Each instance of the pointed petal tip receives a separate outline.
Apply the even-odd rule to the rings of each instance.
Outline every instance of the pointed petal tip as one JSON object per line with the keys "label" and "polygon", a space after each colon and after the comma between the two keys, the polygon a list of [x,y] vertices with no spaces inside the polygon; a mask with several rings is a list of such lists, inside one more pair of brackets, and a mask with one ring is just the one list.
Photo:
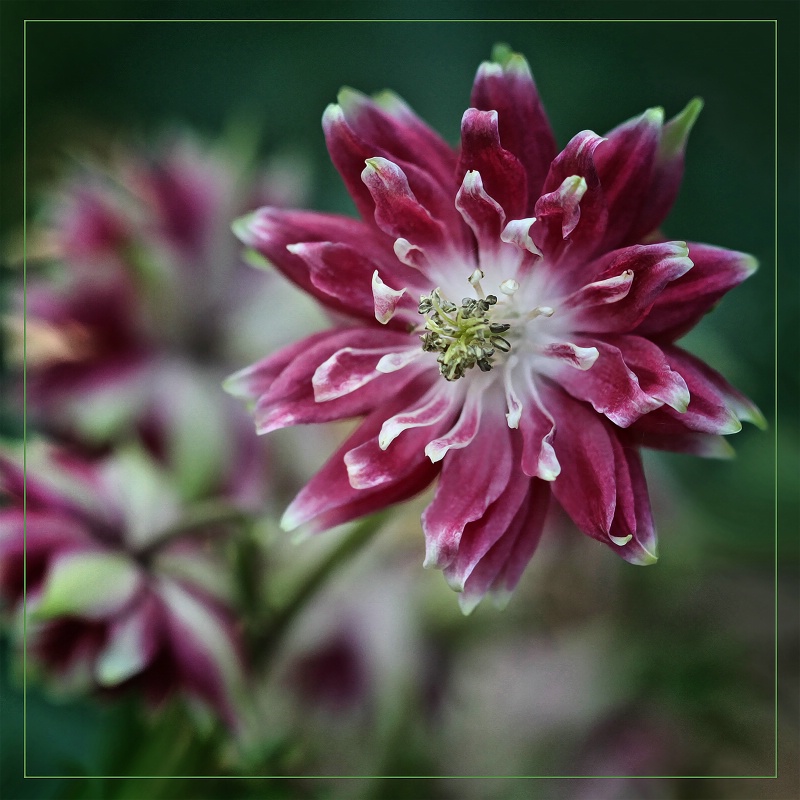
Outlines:
{"label": "pointed petal tip", "polygon": [[369,100],[367,96],[361,92],[349,86],[342,86],[337,94],[337,104],[344,114],[351,110],[355,110],[360,105]]}
{"label": "pointed petal tip", "polygon": [[451,552],[449,548],[442,549],[439,542],[432,537],[426,536],[426,551],[423,566],[424,569],[436,569],[443,570],[451,564],[454,558],[455,554]]}
{"label": "pointed petal tip", "polygon": [[695,96],[682,111],[668,122],[664,127],[659,149],[662,158],[670,158],[679,154],[684,150],[689,135],[704,105],[703,100]]}
{"label": "pointed petal tip", "polygon": [[223,391],[239,399],[248,400],[253,399],[244,388],[242,378],[247,371],[247,367],[230,375],[222,381],[221,386]]}
{"label": "pointed petal tip", "polygon": [[483,62],[486,64],[499,66],[504,72],[513,72],[530,77],[531,73],[529,65],[526,58],[520,53],[516,52],[506,43],[496,43],[492,49],[491,58],[492,62]]}
{"label": "pointed petal tip", "polygon": [[729,411],[730,415],[728,421],[724,424],[719,432],[722,435],[729,435],[739,433],[743,427],[740,419],[733,413]]}
{"label": "pointed petal tip", "polygon": [[465,617],[471,615],[475,609],[480,603],[482,599],[482,595],[473,593],[467,594],[463,593],[459,595],[458,600],[459,606],[462,613]]}
{"label": "pointed petal tip", "polygon": [[448,585],[453,591],[460,594],[464,592],[466,577],[461,573],[452,573],[446,570],[443,574]]}
{"label": "pointed petal tip", "polygon": [[430,460],[433,464],[437,463],[443,459],[446,453],[448,448],[441,445],[438,441],[428,443],[425,448],[424,453]]}
{"label": "pointed petal tip", "polygon": [[616,545],[621,547],[627,544],[633,538],[632,533],[622,537],[616,536],[609,533],[608,536],[612,543]]}
{"label": "pointed petal tip", "polygon": [[754,274],[759,268],[759,261],[753,256],[749,254],[743,254],[741,261],[742,268],[746,278]]}
{"label": "pointed petal tip", "polygon": [[323,131],[327,132],[336,125],[346,124],[344,111],[341,106],[335,103],[330,103],[325,109],[322,116],[322,123]]}
{"label": "pointed petal tip", "polygon": [[492,47],[491,58],[493,62],[498,64],[504,67],[513,54],[511,47],[506,43],[502,42],[498,42]]}
{"label": "pointed petal tip", "polygon": [[639,566],[651,566],[658,562],[658,556],[655,552],[651,552],[642,546],[643,553],[629,563]]}
{"label": "pointed petal tip", "polygon": [[279,525],[282,530],[288,533],[296,530],[304,521],[299,513],[298,513],[294,502],[287,507],[279,522]]}
{"label": "pointed petal tip", "polygon": [[508,589],[499,589],[491,591],[491,598],[495,608],[499,611],[503,611],[508,605],[514,593]]}
{"label": "pointed petal tip", "polygon": [[389,114],[394,115],[408,111],[408,107],[405,101],[396,93],[389,89],[383,89],[373,94],[372,98],[377,105]]}
{"label": "pointed petal tip", "polygon": [[275,269],[274,264],[262,254],[252,248],[249,247],[242,251],[241,256],[242,259],[247,265],[257,269],[266,270],[271,270]]}
{"label": "pointed petal tip", "polygon": [[242,242],[247,245],[251,245],[251,238],[250,234],[254,221],[257,216],[257,212],[253,211],[234,220],[231,224],[231,229],[235,236]]}
{"label": "pointed petal tip", "polygon": [[748,403],[747,406],[738,409],[738,414],[741,419],[754,425],[760,430],[764,431],[768,429],[768,423],[765,417],[759,408],[754,403]]}
{"label": "pointed petal tip", "polygon": [[643,119],[652,125],[660,128],[663,124],[665,115],[664,108],[660,106],[656,106],[648,109],[643,114]]}
{"label": "pointed petal tip", "polygon": [[720,439],[716,447],[708,452],[707,457],[722,459],[732,459],[736,457],[736,450],[724,439]]}

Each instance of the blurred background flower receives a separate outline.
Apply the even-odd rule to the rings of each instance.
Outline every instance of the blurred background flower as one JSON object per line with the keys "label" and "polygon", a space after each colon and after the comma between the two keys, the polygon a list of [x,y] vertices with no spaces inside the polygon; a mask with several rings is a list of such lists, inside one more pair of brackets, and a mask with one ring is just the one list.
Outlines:
{"label": "blurred background flower", "polygon": [[[789,492],[798,470],[795,370],[775,376],[774,123],[774,26],[768,22],[489,22],[28,23],[27,36],[27,174],[33,231],[61,226],[87,206],[39,202],[88,174],[112,216],[133,206],[151,256],[126,267],[128,278],[73,284],[45,238],[28,259],[32,302],[44,285],[43,364],[89,365],[85,329],[114,330],[151,362],[181,364],[161,401],[150,404],[122,391],[124,413],[93,433],[66,394],[29,412],[39,428],[71,439],[91,437],[93,458],[107,457],[111,432],[139,442],[173,482],[195,443],[162,445],[181,408],[205,415],[217,396],[178,400],[182,383],[210,387],[222,362],[237,370],[283,341],[256,342],[256,334],[293,341],[326,325],[271,293],[278,276],[237,266],[245,301],[267,293],[267,309],[254,313],[225,288],[221,262],[202,262],[224,295],[205,296],[203,287],[182,280],[186,251],[163,222],[154,161],[172,176],[188,162],[208,176],[231,115],[258,123],[260,145],[228,145],[227,153],[252,165],[238,170],[241,204],[259,190],[253,165],[292,147],[314,175],[302,205],[338,213],[355,213],[324,150],[320,113],[343,85],[396,91],[453,144],[475,69],[498,40],[527,55],[561,147],[580,129],[603,131],[657,103],[673,116],[695,95],[706,102],[688,147],[686,180],[664,234],[712,242],[755,255],[762,270],[687,336],[686,347],[711,362],[767,414],[770,432],[742,431],[733,442],[739,457],[731,462],[701,462],[674,455],[648,454],[649,483],[662,546],[660,564],[643,572],[620,562],[567,526],[554,525],[504,613],[482,607],[465,620],[439,575],[420,569],[424,555],[418,527],[425,496],[396,511],[389,526],[298,609],[283,641],[270,650],[258,641],[317,566],[324,565],[352,533],[346,529],[295,544],[267,516],[251,533],[224,538],[220,575],[233,578],[233,609],[262,608],[241,630],[245,651],[256,656],[245,721],[238,738],[173,703],[150,715],[130,692],[102,704],[92,697],[60,699],[32,674],[26,689],[27,774],[74,776],[48,782],[22,781],[21,676],[4,676],[3,774],[5,796],[135,797],[409,797],[630,796],[751,798],[756,784],[707,776],[771,775],[775,765],[775,633],[780,670],[798,668],[794,619],[785,613],[774,628],[774,534],[776,480],[782,520],[797,519],[797,501]],[[343,429],[312,437],[277,431],[268,466],[273,511],[326,456]],[[22,143],[11,140],[1,154],[5,316],[18,317],[19,271],[11,265],[20,227]],[[85,319],[54,338],[64,308],[89,309],[81,298],[100,290],[123,296],[145,276],[157,290],[123,306],[136,313]],[[201,451],[176,485],[189,506],[228,490],[224,462]],[[788,781],[798,777],[793,742],[797,692],[785,681],[778,696],[780,757]],[[776,565],[786,599],[796,597],[797,571],[792,545],[782,538]],[[707,779],[561,781],[556,776],[628,773],[658,776],[703,775]],[[101,171],[82,162],[65,185],[63,151],[101,152]],[[90,775],[211,775],[206,781],[110,781]],[[381,779],[385,776],[535,775],[542,780]],[[114,240],[126,228],[102,219],[79,248]],[[776,331],[788,363],[795,340],[793,315],[783,313]],[[3,26],[2,59],[22,59],[18,27]],[[172,306],[208,314],[213,346]],[[500,3],[471,5],[471,18],[519,14],[519,8]],[[177,120],[202,133],[179,145],[161,134]],[[797,180],[796,136],[781,157],[783,179]],[[4,120],[18,115],[23,97],[13,87],[2,96]],[[2,415],[7,439],[22,435],[17,408]],[[252,10],[236,2],[200,11],[246,16]],[[783,781],[758,783],[761,796],[785,797]],[[355,774],[377,776],[359,782],[302,776]],[[784,407],[775,454],[775,391]],[[239,253],[221,222],[218,246]],[[440,3],[436,15],[465,14],[463,6]],[[797,215],[797,197],[787,195],[783,219]],[[5,638],[4,670],[19,665]],[[80,6],[95,17],[110,13],[102,3]],[[104,259],[103,275],[117,276],[116,257]],[[201,179],[203,198],[219,187],[213,178]],[[213,776],[296,776],[226,781]],[[351,13],[334,1],[321,14]],[[146,10],[154,18],[169,10],[158,2]],[[177,13],[190,16],[197,7],[185,2]],[[154,260],[169,278],[144,268]],[[127,175],[121,188],[108,172]],[[161,301],[175,314],[155,312]]]}
{"label": "blurred background flower", "polygon": [[254,507],[265,499],[264,447],[255,441],[247,418],[218,390],[221,379],[260,341],[269,347],[283,340],[303,311],[302,298],[295,302],[278,280],[262,279],[239,257],[239,248],[230,236],[230,221],[236,214],[265,199],[301,201],[307,177],[302,164],[285,157],[274,170],[255,171],[243,137],[210,145],[183,131],[148,147],[134,147],[111,141],[112,155],[73,167],[54,190],[44,194],[40,220],[31,227],[26,292],[18,292],[8,320],[17,338],[16,356],[21,363],[23,317],[26,313],[25,343],[28,421],[50,435],[99,449],[133,436],[170,468],[187,498],[224,493]]}
{"label": "blurred background flower", "polygon": [[243,649],[231,603],[234,593],[228,576],[214,558],[207,537],[222,536],[237,520],[229,514],[206,515],[195,528],[183,516],[179,495],[164,472],[143,454],[128,449],[92,463],[40,443],[28,443],[24,471],[21,457],[0,453],[0,490],[11,503],[0,510],[0,593],[15,616],[17,628],[25,626],[25,646],[32,662],[48,668],[59,677],[53,684],[62,691],[89,687],[105,691],[137,688],[151,704],[160,704],[180,690],[214,708],[232,726],[236,726],[244,679]]}

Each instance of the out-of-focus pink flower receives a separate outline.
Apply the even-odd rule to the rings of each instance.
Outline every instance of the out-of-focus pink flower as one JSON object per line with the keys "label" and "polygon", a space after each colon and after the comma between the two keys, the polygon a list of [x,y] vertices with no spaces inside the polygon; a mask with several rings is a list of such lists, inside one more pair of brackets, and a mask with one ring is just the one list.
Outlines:
{"label": "out-of-focus pink flower", "polygon": [[640,445],[718,457],[730,451],[720,436],[739,431],[742,419],[760,423],[760,412],[717,373],[675,344],[723,295],[757,268],[752,256],[707,245],[663,240],[656,232],[675,199],[682,176],[685,142],[701,106],[697,99],[666,124],[661,108],[651,109],[601,137],[590,131],[579,132],[559,154],[525,58],[499,47],[495,62],[480,65],[462,122],[460,150],[450,148],[396,96],[384,93],[374,100],[346,88],[324,113],[323,125],[330,153],[364,221],[328,214],[263,208],[237,222],[238,237],[346,322],[282,350],[229,378],[228,390],[252,403],[258,433],[291,425],[367,415],[363,423],[289,506],[282,523],[289,530],[305,523],[321,530],[409,498],[439,477],[435,495],[422,517],[427,547],[425,565],[441,568],[468,610],[488,591],[502,600],[512,591],[539,542],[551,493],[581,529],[635,565],[656,561],[656,538],[639,451]]}
{"label": "out-of-focus pink flower", "polygon": [[[225,586],[224,572],[195,530],[192,536],[174,537],[175,528],[185,522],[178,497],[162,470],[140,452],[124,451],[104,460],[86,461],[72,453],[36,444],[28,446],[26,476],[20,460],[10,453],[0,453],[0,494],[8,504],[0,510],[0,596],[13,613],[22,614],[25,596],[28,653],[65,682],[116,691],[134,687],[155,704],[180,691],[216,710],[228,724],[235,727],[244,671],[242,647]],[[209,534],[222,532],[219,523],[202,531]]]}
{"label": "out-of-focus pink flower", "polygon": [[[56,261],[45,275],[30,270],[27,291],[27,402],[31,421],[49,433],[99,445],[135,435],[178,475],[184,495],[191,497],[223,492],[253,504],[261,497],[263,449],[254,443],[249,422],[239,405],[219,389],[220,380],[248,354],[255,357],[240,334],[242,315],[258,315],[262,328],[282,341],[282,322],[297,309],[283,301],[278,279],[265,283],[241,261],[238,243],[230,230],[230,220],[255,203],[293,200],[285,168],[257,173],[226,149],[204,146],[184,135],[148,152],[125,150],[107,166],[92,164],[77,172],[51,196],[40,233]],[[304,182],[299,170],[296,186]]]}

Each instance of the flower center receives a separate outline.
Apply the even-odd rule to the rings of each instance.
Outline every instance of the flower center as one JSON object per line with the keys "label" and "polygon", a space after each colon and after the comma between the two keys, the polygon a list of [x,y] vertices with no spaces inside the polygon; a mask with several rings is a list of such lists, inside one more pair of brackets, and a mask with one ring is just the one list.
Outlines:
{"label": "flower center", "polygon": [[477,270],[470,278],[470,282],[479,294],[479,298],[464,298],[459,306],[443,296],[441,289],[437,288],[420,298],[419,313],[427,317],[421,337],[423,351],[439,353],[437,360],[440,372],[447,381],[454,381],[463,377],[468,370],[476,366],[483,372],[491,371],[496,352],[508,353],[511,349],[511,343],[501,335],[511,328],[509,323],[492,322],[492,309],[497,303],[497,297],[491,294],[485,297],[479,283],[482,273]]}

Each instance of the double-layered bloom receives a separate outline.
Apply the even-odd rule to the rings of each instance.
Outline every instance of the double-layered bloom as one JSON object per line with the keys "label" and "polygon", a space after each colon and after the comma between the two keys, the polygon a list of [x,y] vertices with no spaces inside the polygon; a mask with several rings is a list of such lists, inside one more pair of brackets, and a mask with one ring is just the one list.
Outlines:
{"label": "double-layered bloom", "polygon": [[[44,263],[29,263],[26,342],[27,396],[29,417],[43,431],[85,443],[104,444],[135,436],[178,474],[186,495],[199,496],[220,492],[259,502],[263,452],[253,439],[249,422],[239,405],[219,391],[219,382],[242,358],[255,357],[242,334],[242,319],[271,313],[281,320],[275,285],[259,285],[253,272],[241,261],[238,244],[230,232],[230,219],[258,202],[285,202],[286,169],[256,172],[243,159],[222,147],[213,148],[184,135],[145,150],[123,149],[109,163],[91,163],[75,172],[51,194],[32,239],[32,251],[51,257]],[[302,195],[302,174],[298,173],[295,203]],[[261,327],[268,331],[281,330],[277,324]]]}
{"label": "double-layered bloom", "polygon": [[177,538],[175,533],[186,521],[180,500],[162,471],[144,455],[128,452],[90,463],[71,453],[35,444],[28,447],[26,476],[20,460],[10,453],[0,453],[0,494],[8,504],[0,510],[0,596],[11,612],[22,616],[25,597],[28,652],[36,661],[68,683],[108,691],[135,688],[155,704],[180,691],[214,709],[229,725],[236,725],[244,672],[242,648],[221,566],[198,534],[216,535],[227,530],[221,521]]}
{"label": "double-layered bloom", "polygon": [[657,230],[675,200],[682,174],[686,139],[702,104],[696,99],[668,123],[656,107],[601,136],[583,130],[559,153],[525,59],[498,47],[494,62],[480,65],[462,122],[460,148],[453,150],[395,95],[386,93],[372,99],[346,88],[322,118],[329,151],[363,219],[264,207],[234,225],[239,238],[337,316],[341,324],[280,351],[231,377],[227,389],[251,403],[259,434],[290,425],[364,416],[363,422],[285,511],[283,527],[328,528],[409,498],[438,478],[434,497],[422,516],[427,552],[424,564],[441,568],[468,610],[488,591],[502,600],[514,588],[540,539],[551,495],[583,531],[636,565],[656,560],[656,537],[638,448],[645,446],[719,457],[730,450],[720,436],[740,430],[740,420],[761,421],[758,410],[714,371],[674,343],[728,291],[757,268],[752,256],[707,245],[664,240]]}

